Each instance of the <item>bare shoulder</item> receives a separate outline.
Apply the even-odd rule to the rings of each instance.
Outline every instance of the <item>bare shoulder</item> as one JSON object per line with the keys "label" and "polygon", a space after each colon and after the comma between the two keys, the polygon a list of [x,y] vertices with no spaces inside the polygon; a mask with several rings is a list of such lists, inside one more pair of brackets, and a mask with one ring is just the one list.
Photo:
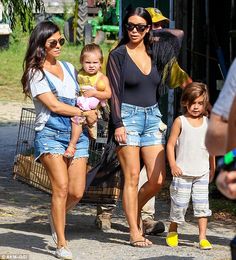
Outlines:
{"label": "bare shoulder", "polygon": [[104,74],[102,72],[98,72],[98,76],[97,80],[101,80],[105,82],[109,81],[108,80],[108,77]]}
{"label": "bare shoulder", "polygon": [[179,115],[174,121],[173,126],[175,126],[177,129],[177,126],[180,130],[182,124],[181,121],[181,119]]}

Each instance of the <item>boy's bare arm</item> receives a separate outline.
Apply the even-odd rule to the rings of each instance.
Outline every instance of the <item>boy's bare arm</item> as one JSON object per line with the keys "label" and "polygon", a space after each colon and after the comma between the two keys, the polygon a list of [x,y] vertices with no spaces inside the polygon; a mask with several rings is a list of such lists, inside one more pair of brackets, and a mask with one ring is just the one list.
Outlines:
{"label": "boy's bare arm", "polygon": [[167,156],[171,170],[172,175],[174,176],[178,176],[182,175],[182,170],[177,166],[175,156],[175,148],[178,136],[179,136],[181,129],[181,123],[180,118],[176,118],[172,126],[170,135],[168,140],[167,147]]}

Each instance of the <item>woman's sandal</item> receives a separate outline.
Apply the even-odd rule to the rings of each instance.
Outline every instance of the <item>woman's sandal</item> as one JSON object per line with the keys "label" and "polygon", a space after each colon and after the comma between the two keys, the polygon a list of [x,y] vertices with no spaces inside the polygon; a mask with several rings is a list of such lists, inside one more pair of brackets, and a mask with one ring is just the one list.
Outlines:
{"label": "woman's sandal", "polygon": [[139,232],[140,230],[140,234],[144,237],[145,237],[144,227],[142,219],[140,217],[140,222],[138,226]]}
{"label": "woman's sandal", "polygon": [[149,248],[153,245],[149,243],[148,243],[146,238],[145,238],[142,240],[130,241],[130,245],[133,247],[145,248]]}
{"label": "woman's sandal", "polygon": [[76,151],[76,147],[74,145],[70,144],[69,144],[63,156],[69,159],[74,157],[74,155]]}

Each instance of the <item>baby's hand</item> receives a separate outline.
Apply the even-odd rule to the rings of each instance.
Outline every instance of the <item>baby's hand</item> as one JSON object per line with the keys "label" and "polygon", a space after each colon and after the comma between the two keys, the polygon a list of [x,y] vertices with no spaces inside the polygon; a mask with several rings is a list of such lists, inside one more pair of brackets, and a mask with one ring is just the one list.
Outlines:
{"label": "baby's hand", "polygon": [[182,170],[176,165],[172,167],[171,168],[171,174],[175,177],[181,176],[182,174]]}
{"label": "baby's hand", "polygon": [[81,90],[83,94],[84,97],[94,97],[95,96],[97,91],[95,91],[97,90],[93,88],[91,89],[84,89],[82,88]]}

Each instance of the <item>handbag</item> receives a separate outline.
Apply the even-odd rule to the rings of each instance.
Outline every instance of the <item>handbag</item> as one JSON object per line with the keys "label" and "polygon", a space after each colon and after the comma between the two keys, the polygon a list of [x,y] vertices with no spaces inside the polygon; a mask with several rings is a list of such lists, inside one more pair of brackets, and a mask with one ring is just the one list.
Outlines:
{"label": "handbag", "polygon": [[120,188],[122,186],[123,182],[123,176],[120,164],[117,157],[116,152],[116,144],[113,138],[110,138],[104,149],[100,162],[93,167],[93,168],[88,171],[86,181],[86,191],[90,185],[95,186],[96,186],[106,181],[109,182],[115,175],[120,177],[119,184]]}

